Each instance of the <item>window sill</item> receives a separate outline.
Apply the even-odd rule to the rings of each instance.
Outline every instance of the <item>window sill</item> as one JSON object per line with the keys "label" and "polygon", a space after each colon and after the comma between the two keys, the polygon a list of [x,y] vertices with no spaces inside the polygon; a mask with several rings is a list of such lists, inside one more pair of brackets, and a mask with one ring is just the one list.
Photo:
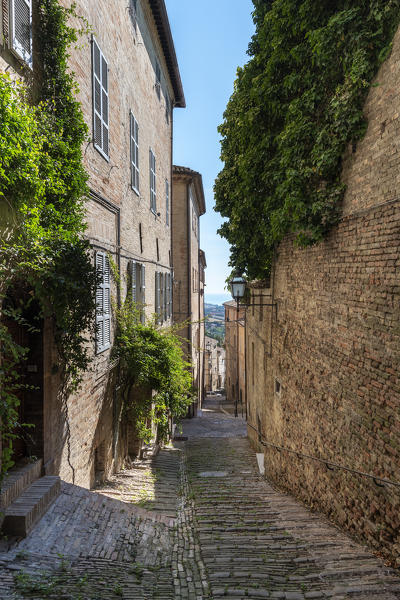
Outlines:
{"label": "window sill", "polygon": [[108,162],[110,162],[110,157],[106,154],[105,153],[94,141],[93,144],[93,145],[96,151]]}
{"label": "window sill", "polygon": [[135,187],[131,185],[131,188],[134,193],[140,198],[140,194],[139,190]]}

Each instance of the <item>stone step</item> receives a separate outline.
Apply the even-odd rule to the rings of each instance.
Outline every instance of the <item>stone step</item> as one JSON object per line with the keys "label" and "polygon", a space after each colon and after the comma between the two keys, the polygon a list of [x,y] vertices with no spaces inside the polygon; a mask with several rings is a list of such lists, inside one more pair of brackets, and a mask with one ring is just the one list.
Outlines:
{"label": "stone step", "polygon": [[36,523],[44,514],[49,506],[55,499],[58,495],[60,491],[60,478],[57,476],[44,476],[36,481],[28,488],[6,509],[4,519],[2,526],[2,532],[7,535],[22,537],[26,536]]}
{"label": "stone step", "polygon": [[29,487],[34,481],[41,477],[43,460],[41,459],[36,460],[36,461],[18,465],[12,468],[8,473],[1,485],[0,498],[0,511],[2,512],[13,503],[15,499],[19,497],[25,489]]}

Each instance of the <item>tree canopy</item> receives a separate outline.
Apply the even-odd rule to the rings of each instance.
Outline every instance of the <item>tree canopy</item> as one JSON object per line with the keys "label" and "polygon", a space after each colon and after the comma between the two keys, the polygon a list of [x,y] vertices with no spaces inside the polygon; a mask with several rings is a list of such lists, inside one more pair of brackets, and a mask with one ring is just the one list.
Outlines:
{"label": "tree canopy", "polygon": [[345,189],[341,179],[342,156],[349,143],[355,144],[364,135],[367,125],[363,112],[365,99],[380,65],[390,53],[392,40],[400,19],[400,0],[340,0],[333,2],[322,0],[254,0],[253,17],[256,29],[248,50],[251,60],[238,70],[233,93],[228,103],[219,131],[222,137],[221,156],[224,165],[215,182],[215,210],[227,219],[218,231],[231,245],[231,266],[244,270],[250,278],[264,278],[270,269],[274,246],[288,233],[295,233],[297,242],[304,245],[319,242],[339,218]]}

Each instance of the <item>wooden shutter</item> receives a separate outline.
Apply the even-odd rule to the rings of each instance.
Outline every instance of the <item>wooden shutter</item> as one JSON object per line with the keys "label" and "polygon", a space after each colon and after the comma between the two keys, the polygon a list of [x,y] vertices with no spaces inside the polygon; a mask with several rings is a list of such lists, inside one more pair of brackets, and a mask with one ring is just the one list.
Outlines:
{"label": "wooden shutter", "polygon": [[96,252],[96,267],[101,276],[101,281],[96,291],[96,347],[98,353],[110,347],[111,341],[111,308],[110,285],[110,266],[108,256],[102,252]]}
{"label": "wooden shutter", "polygon": [[132,301],[136,303],[137,299],[137,265],[135,261],[131,261],[131,291]]}
{"label": "wooden shutter", "polygon": [[92,69],[93,91],[93,131],[94,145],[105,158],[109,159],[109,108],[108,85],[108,65],[96,41],[93,36],[92,41]]}
{"label": "wooden shutter", "polygon": [[104,325],[103,320],[104,290],[102,281],[103,279],[103,274],[104,254],[97,251],[96,256],[96,267],[97,271],[101,276],[101,283],[99,283],[96,292],[96,350],[99,351],[103,348],[104,342]]}
{"label": "wooden shutter", "polygon": [[138,124],[133,114],[131,112],[130,117],[130,149],[131,171],[131,185],[133,189],[137,192],[139,192],[139,159],[138,136]]}
{"label": "wooden shutter", "polygon": [[152,150],[150,148],[149,153],[149,157],[150,179],[150,207],[153,212],[156,212],[156,165],[155,156]]}
{"label": "wooden shutter", "polygon": [[130,5],[129,10],[133,27],[135,32],[136,32],[137,28],[137,0],[130,0]]}
{"label": "wooden shutter", "polygon": [[158,317],[159,317],[160,313],[160,273],[156,271],[155,276],[155,311]]}
{"label": "wooden shutter", "polygon": [[169,182],[170,181],[166,180],[166,223],[168,227],[169,225],[169,206],[170,202],[169,193]]}
{"label": "wooden shutter", "polygon": [[145,286],[146,288],[145,281],[145,265],[141,264],[143,265],[140,265],[140,275],[141,297],[142,308],[141,313],[141,322],[144,323],[145,321]]}
{"label": "wooden shutter", "polygon": [[13,49],[32,69],[32,0],[11,0],[11,40]]}
{"label": "wooden shutter", "polygon": [[1,2],[2,14],[2,32],[4,36],[4,42],[8,47],[10,40],[10,36],[9,21],[10,17],[9,10],[9,0],[2,0]]}
{"label": "wooden shutter", "polygon": [[172,274],[169,274],[168,277],[168,316],[171,317],[172,315]]}
{"label": "wooden shutter", "polygon": [[161,96],[161,71],[160,66],[157,60],[156,59],[155,70],[155,75],[156,79],[155,83],[155,87],[158,99],[160,100]]}

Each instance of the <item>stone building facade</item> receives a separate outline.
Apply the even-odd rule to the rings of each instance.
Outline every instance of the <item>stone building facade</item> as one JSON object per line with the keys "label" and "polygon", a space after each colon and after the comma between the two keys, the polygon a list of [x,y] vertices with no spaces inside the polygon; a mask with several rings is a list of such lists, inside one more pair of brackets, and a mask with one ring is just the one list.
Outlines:
{"label": "stone building facade", "polygon": [[224,389],[225,385],[225,350],[218,345],[218,341],[205,335],[204,355],[205,357],[205,388],[206,392],[211,392]]}
{"label": "stone building facade", "polygon": [[269,296],[272,307],[248,309],[246,337],[249,435],[261,451],[259,435],[272,444],[294,451],[279,450],[272,446],[265,447],[266,475],[313,507],[326,513],[338,524],[400,563],[400,503],[399,488],[303,457],[307,455],[395,482],[400,482],[400,297],[399,277],[400,257],[400,206],[398,190],[399,180],[400,32],[395,36],[392,54],[381,67],[376,80],[379,84],[371,89],[364,108],[369,125],[364,139],[348,151],[344,161],[342,178],[347,187],[340,222],[321,243],[306,249],[296,248],[290,236],[278,246],[273,266],[270,285],[263,289],[251,288],[252,301],[261,293]]}
{"label": "stone building facade", "polygon": [[[124,4],[117,0],[100,0],[96,3],[77,0],[76,12],[86,19],[93,33],[80,40],[79,46],[70,48],[70,64],[79,85],[78,97],[92,140],[84,150],[84,161],[89,177],[90,197],[86,207],[88,228],[86,233],[93,248],[93,259],[102,275],[102,283],[97,292],[96,331],[91,332],[90,341],[94,356],[92,370],[88,372],[78,393],[64,401],[60,399],[58,378],[52,374],[56,356],[51,325],[45,321],[40,342],[40,402],[43,459],[46,474],[59,474],[64,480],[88,487],[120,465],[130,446],[128,427],[121,420],[121,406],[118,396],[118,365],[112,362],[111,355],[115,326],[112,310],[112,299],[118,305],[130,294],[143,308],[143,318],[157,312],[160,323],[172,324],[172,265],[171,242],[172,208],[172,139],[174,107],[185,107],[185,100],[164,0],[130,0]],[[1,20],[3,31],[3,43],[0,50],[0,71],[10,67],[21,73],[29,69],[29,58],[16,51],[6,25],[12,26],[13,13],[5,10],[12,4],[3,0]],[[111,258],[121,271],[121,285],[119,293],[111,276]]]}
{"label": "stone building facade", "polygon": [[190,413],[195,414],[196,410],[202,406],[204,369],[203,364],[204,356],[202,342],[204,338],[204,283],[205,257],[204,253],[200,248],[200,218],[206,211],[202,177],[199,173],[186,167],[173,166],[172,257],[174,268],[173,303],[173,317],[176,324],[184,324],[178,334],[183,338],[182,347],[191,365],[193,385],[197,391],[197,399]]}
{"label": "stone building facade", "polygon": [[226,397],[229,402],[236,405],[240,412],[246,413],[247,400],[246,399],[246,364],[245,331],[245,324],[246,308],[242,306],[237,307],[236,301],[231,301],[224,303],[225,311],[225,348],[226,352],[225,365],[225,381]]}

